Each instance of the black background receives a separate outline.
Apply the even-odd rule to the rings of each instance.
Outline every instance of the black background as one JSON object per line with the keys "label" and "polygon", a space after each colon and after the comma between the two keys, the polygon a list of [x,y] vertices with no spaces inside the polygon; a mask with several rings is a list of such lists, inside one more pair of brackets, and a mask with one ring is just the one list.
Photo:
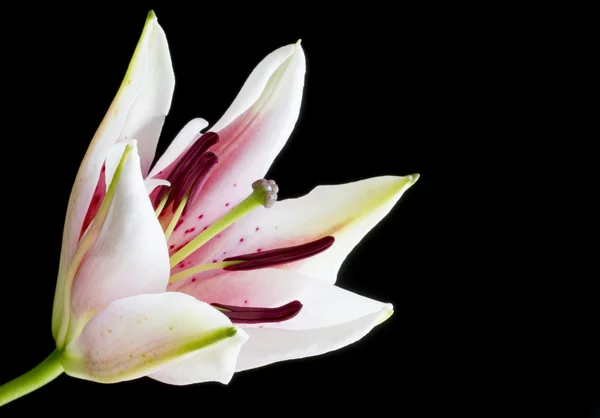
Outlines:
{"label": "black background", "polygon": [[[177,388],[146,379],[106,386],[63,376],[43,388],[1,409],[0,416],[55,410],[64,416],[76,416],[89,411],[120,416],[121,411],[138,414],[172,409],[171,414],[276,415],[295,412],[348,414],[364,408],[370,415],[425,416],[460,416],[473,408],[482,416],[532,416],[543,408],[566,407],[567,415],[595,417],[593,407],[600,404],[592,386],[579,382],[576,398],[546,395],[537,383],[536,352],[527,349],[528,331],[514,313],[507,312],[512,292],[488,279],[494,267],[481,267],[475,287],[455,264],[484,262],[464,254],[450,260],[465,236],[444,234],[439,221],[452,222],[448,212],[466,210],[459,198],[434,199],[434,188],[466,189],[472,196],[478,194],[451,149],[464,147],[464,138],[470,138],[485,103],[478,98],[495,79],[482,77],[480,56],[492,46],[478,36],[492,17],[482,12],[477,26],[460,10],[430,6],[370,7],[332,7],[287,3],[272,7],[196,4],[165,6],[155,3],[133,7],[111,5],[7,9],[3,58],[4,88],[3,159],[9,168],[4,170],[4,272],[0,314],[2,318],[0,383],[17,376],[39,363],[53,348],[50,321],[65,209],[76,171],[89,142],[119,86],[150,8],[154,9],[168,38],[176,77],[174,100],[159,143],[159,154],[188,120],[201,116],[213,124],[227,108],[254,67],[268,52],[301,38],[308,62],[302,112],[293,134],[268,175],[280,184],[280,198],[301,196],[320,184],[338,184],[375,176],[420,173],[422,178],[408,191],[391,213],[356,247],[342,267],[337,284],[360,294],[395,304],[395,314],[364,339],[344,349],[318,357],[281,363],[236,375],[228,386],[212,383]],[[467,146],[475,153],[482,145]],[[483,136],[497,131],[477,131]]]}

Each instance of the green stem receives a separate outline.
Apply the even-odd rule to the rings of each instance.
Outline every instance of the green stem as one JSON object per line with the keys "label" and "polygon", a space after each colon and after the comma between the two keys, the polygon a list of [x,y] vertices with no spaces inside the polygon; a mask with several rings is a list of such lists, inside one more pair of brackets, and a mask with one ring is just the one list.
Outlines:
{"label": "green stem", "polygon": [[37,389],[50,382],[63,373],[64,370],[60,361],[60,355],[57,351],[53,351],[47,358],[31,370],[0,387],[0,406],[4,405]]}

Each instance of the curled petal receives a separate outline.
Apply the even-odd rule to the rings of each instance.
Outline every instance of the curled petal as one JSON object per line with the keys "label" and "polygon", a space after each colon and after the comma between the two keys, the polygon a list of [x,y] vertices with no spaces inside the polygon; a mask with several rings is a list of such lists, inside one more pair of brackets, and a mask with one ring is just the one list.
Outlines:
{"label": "curled petal", "polygon": [[152,11],[148,16],[144,29],[124,79],[109,109],[96,132],[80,165],[70,196],[66,214],[58,275],[53,310],[52,326],[53,336],[57,339],[63,320],[63,310],[66,288],[66,276],[79,242],[87,212],[100,179],[100,173],[111,148],[116,141],[136,134],[140,142],[140,149],[143,156],[143,167],[150,164],[164,117],[170,106],[174,80],[165,36],[157,21],[156,17]]}
{"label": "curled petal", "polygon": [[[179,158],[190,145],[195,140],[200,136],[200,131],[207,127],[209,123],[205,120],[200,118],[195,118],[186,124],[170,144],[166,151],[161,156],[148,175],[149,178],[155,177],[162,173],[168,167]],[[166,175],[161,175],[160,178],[166,178]]]}
{"label": "curled petal", "polygon": [[237,361],[236,371],[242,371],[282,361],[318,355],[342,348],[360,339],[367,334],[370,330],[390,316],[392,312],[391,306],[386,305],[378,312],[372,313],[354,320],[327,327],[303,330],[297,330],[266,328],[258,328],[246,329],[249,339],[247,343],[243,346]]}
{"label": "curled petal", "polygon": [[[101,213],[94,221],[87,235],[97,233],[97,237],[85,255],[74,278],[71,300],[71,323],[69,327],[70,339],[74,338],[89,318],[115,300],[125,297],[143,293],[157,293],[165,290],[169,274],[168,251],[163,232],[152,207],[140,170],[140,161],[136,152],[131,152],[123,164],[119,179],[115,175],[114,195],[104,220]],[[85,236],[86,241],[95,237]]]}
{"label": "curled petal", "polygon": [[[115,301],[89,321],[78,338],[67,346],[61,359],[66,373],[72,376],[102,383],[111,383],[129,380],[163,371],[173,383],[217,380],[221,381],[228,380],[233,372],[235,355],[247,337],[244,331],[234,328],[228,318],[208,305],[190,296],[178,293],[164,293],[153,295],[140,295]],[[175,370],[180,362],[191,361],[196,358],[195,370],[185,370],[180,381]]]}
{"label": "curled petal", "polygon": [[142,173],[145,177],[154,158],[157,143],[166,117],[170,109],[175,83],[174,74],[168,45],[164,31],[158,23],[154,13],[150,12],[144,31],[133,57],[125,79],[127,83],[140,82],[135,99],[129,108],[120,136],[124,140],[135,138],[138,142]]}

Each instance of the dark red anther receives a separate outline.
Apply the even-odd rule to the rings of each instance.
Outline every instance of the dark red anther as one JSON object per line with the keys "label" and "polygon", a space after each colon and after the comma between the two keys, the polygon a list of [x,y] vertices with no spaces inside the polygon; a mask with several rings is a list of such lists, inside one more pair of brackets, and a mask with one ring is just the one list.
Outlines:
{"label": "dark red anther", "polygon": [[202,165],[202,167],[198,169],[198,172],[196,176],[189,189],[189,194],[188,201],[183,211],[182,215],[186,215],[188,208],[192,207],[193,203],[196,201],[209,177],[210,173],[218,162],[218,156],[212,152],[208,152],[205,156],[210,156]]}
{"label": "dark red anther", "polygon": [[[171,184],[171,190],[176,184],[180,178],[188,172],[194,170],[194,168],[199,162],[202,156],[214,145],[219,142],[219,134],[212,132],[208,132],[204,134],[193,144],[190,147],[180,159],[170,173],[167,179]],[[169,187],[162,187],[156,197],[156,206],[161,201],[169,190]]]}
{"label": "dark red anther", "polygon": [[[212,152],[207,152],[198,158],[197,162],[193,161],[188,171],[183,173],[180,177],[173,180],[170,194],[167,203],[173,202],[173,208],[177,208],[185,196],[187,194],[198,187],[194,186],[199,182],[203,185],[208,175],[212,169],[218,162],[218,156]],[[191,196],[189,197],[187,207],[191,202]]]}
{"label": "dark red anther", "polygon": [[226,258],[222,261],[244,261],[235,265],[224,267],[224,270],[237,271],[259,269],[298,261],[318,254],[326,250],[332,246],[335,240],[334,236],[327,236],[314,241],[300,245],[247,254]]}
{"label": "dark red anther", "polygon": [[285,305],[275,308],[253,307],[244,307],[213,303],[210,305],[226,310],[221,312],[228,317],[233,323],[243,323],[248,324],[265,323],[280,322],[288,320],[294,317],[299,313],[303,306],[299,301],[295,300]]}

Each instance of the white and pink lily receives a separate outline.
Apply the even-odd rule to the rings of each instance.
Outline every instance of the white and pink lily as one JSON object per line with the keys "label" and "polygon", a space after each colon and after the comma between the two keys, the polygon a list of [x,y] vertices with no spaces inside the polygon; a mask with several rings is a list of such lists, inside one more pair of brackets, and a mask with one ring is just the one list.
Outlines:
{"label": "white and pink lily", "polygon": [[[225,114],[206,133],[199,133],[209,125],[202,119],[194,119],[186,125],[150,170],[163,120],[169,109],[174,86],[171,62],[165,38],[145,29],[132,60],[127,77],[106,117],[105,134],[118,143],[135,137],[138,142],[146,185],[168,242],[171,270],[169,291],[184,293],[209,304],[244,330],[251,338],[242,346],[236,365],[237,372],[279,361],[316,355],[340,348],[361,338],[393,313],[392,305],[357,295],[334,285],[339,267],[352,249],[392,208],[406,190],[418,179],[418,175],[378,177],[343,185],[318,187],[305,196],[275,203],[278,188],[274,182],[261,180],[286,142],[298,118],[304,82],[305,56],[300,43],[284,46],[271,53],[258,64]],[[163,381],[181,385],[182,380],[165,372],[161,376]],[[101,181],[95,199],[100,200],[105,191]],[[145,27],[160,28],[154,18]],[[107,161],[106,177],[110,178],[111,164]],[[179,370],[190,370],[186,363]]]}
{"label": "white and pink lily", "polygon": [[[104,383],[111,383],[146,376],[176,384],[210,381],[226,383],[231,379],[240,347],[247,339],[245,332],[236,328],[228,318],[208,304],[183,293],[165,292],[169,278],[169,254],[163,231],[150,201],[142,173],[148,159],[148,144],[156,143],[173,87],[173,76],[165,36],[154,15],[149,14],[134,60],[110,109],[96,133],[80,166],[68,204],[53,312],[52,327],[57,349],[56,354],[65,372],[72,376]],[[165,93],[164,101],[154,95],[153,87],[159,80],[162,87],[171,91]],[[181,361],[191,366],[184,371],[180,370]]]}

